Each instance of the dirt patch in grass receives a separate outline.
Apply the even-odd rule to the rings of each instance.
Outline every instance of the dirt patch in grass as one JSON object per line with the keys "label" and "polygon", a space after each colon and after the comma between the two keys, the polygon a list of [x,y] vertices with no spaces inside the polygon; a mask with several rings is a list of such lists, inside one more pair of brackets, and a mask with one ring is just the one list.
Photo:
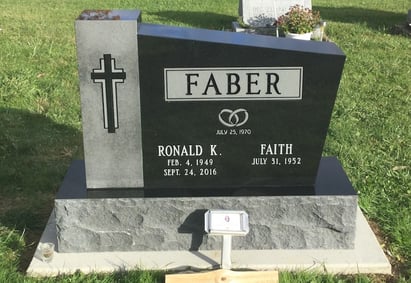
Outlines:
{"label": "dirt patch in grass", "polygon": [[395,258],[389,250],[389,245],[390,245],[388,237],[382,232],[377,223],[371,220],[367,220],[370,226],[376,236],[379,243],[390,263],[392,267],[392,275],[374,275],[370,276],[373,280],[373,282],[384,282],[391,283],[398,282],[400,276],[404,276],[407,272],[407,267],[404,259],[400,258]]}
{"label": "dirt patch in grass", "polygon": [[30,264],[35,252],[40,239],[43,231],[41,230],[31,230],[31,229],[27,231],[26,230],[25,237],[26,246],[20,258],[19,269],[20,272],[25,273]]}
{"label": "dirt patch in grass", "polygon": [[408,23],[402,23],[404,24],[399,24],[392,27],[391,32],[392,34],[397,35],[402,35],[407,37],[411,37],[411,26],[408,25]]}
{"label": "dirt patch in grass", "polygon": [[31,261],[38,243],[53,207],[53,195],[45,196],[41,196],[30,199],[18,197],[14,198],[0,198],[0,223],[8,228],[17,230],[20,233],[24,235],[25,247],[20,257],[19,271],[24,273],[27,269]]}

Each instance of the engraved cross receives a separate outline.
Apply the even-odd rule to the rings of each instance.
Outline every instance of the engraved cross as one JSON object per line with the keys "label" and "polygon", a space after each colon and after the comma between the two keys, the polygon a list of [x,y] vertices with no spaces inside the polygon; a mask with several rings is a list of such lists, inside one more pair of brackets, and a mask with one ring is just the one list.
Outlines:
{"label": "engraved cross", "polygon": [[123,83],[126,78],[126,74],[122,68],[116,68],[115,63],[115,59],[111,57],[111,54],[104,54],[102,59],[100,58],[100,69],[94,69],[91,73],[91,78],[94,83],[100,83],[102,88],[103,115],[104,123],[104,128],[108,129],[108,133],[115,133],[115,129],[118,129],[119,125],[118,118],[117,91],[117,83]]}

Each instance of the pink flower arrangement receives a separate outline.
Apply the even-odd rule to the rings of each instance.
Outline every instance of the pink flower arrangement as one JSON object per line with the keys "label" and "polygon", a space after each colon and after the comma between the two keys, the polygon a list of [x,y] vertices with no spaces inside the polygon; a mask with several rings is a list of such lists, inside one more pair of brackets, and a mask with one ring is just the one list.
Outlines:
{"label": "pink flower arrangement", "polygon": [[285,14],[279,17],[276,22],[278,27],[284,31],[284,33],[295,33],[300,34],[312,32],[315,26],[320,23],[320,12],[305,8],[299,5],[296,5],[291,7],[289,11]]}

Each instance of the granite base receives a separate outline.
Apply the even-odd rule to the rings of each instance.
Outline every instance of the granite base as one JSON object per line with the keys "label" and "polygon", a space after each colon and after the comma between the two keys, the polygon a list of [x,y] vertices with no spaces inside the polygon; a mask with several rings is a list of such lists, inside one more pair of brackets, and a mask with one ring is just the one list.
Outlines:
{"label": "granite base", "polygon": [[[309,271],[339,274],[356,274],[360,273],[371,274],[391,274],[391,266],[382,249],[360,209],[357,209],[356,230],[354,249],[296,249],[254,250],[234,250],[231,255],[233,270],[267,270],[290,271]],[[48,241],[57,245],[55,215],[54,210],[42,235],[35,254],[27,271],[28,276],[59,276],[63,274],[108,272],[122,272],[130,270],[163,270],[167,272],[193,272],[220,268],[221,254],[219,250],[199,251],[136,251],[122,252],[118,251],[104,252],[70,253],[63,253],[55,251],[52,262],[44,262],[39,255],[39,246]]]}
{"label": "granite base", "polygon": [[321,162],[314,195],[306,196],[200,197],[164,198],[146,198],[132,197],[88,198],[85,182],[84,161],[74,161],[68,171],[55,201],[56,225],[59,252],[146,251],[188,250],[220,250],[221,242],[219,238],[206,235],[204,231],[204,212],[209,209],[244,210],[249,214],[250,231],[247,236],[233,238],[233,250],[286,249],[348,249],[353,248],[355,237],[355,222],[357,210],[357,197],[339,162],[334,158],[323,158]]}

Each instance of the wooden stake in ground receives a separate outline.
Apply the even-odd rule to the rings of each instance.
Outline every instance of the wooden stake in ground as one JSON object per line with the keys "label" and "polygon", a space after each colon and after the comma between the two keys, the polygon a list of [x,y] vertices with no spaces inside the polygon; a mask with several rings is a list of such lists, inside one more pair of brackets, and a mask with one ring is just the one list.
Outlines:
{"label": "wooden stake in ground", "polygon": [[278,271],[235,271],[220,269],[214,271],[201,273],[185,274],[174,274],[166,275],[166,283],[229,283],[279,283],[278,275]]}

